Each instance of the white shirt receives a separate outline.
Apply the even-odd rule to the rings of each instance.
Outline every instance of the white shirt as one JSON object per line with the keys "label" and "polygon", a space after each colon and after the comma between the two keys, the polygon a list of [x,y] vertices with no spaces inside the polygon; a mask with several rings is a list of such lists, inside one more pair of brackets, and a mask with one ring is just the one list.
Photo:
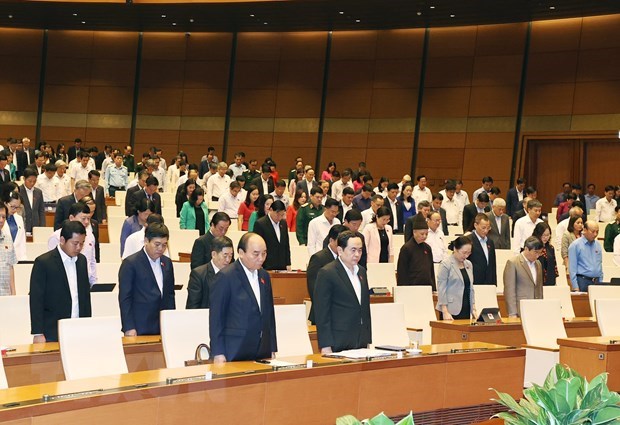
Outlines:
{"label": "white shirt", "polygon": [[428,234],[427,238],[425,242],[431,247],[433,256],[433,263],[440,263],[444,259],[446,251],[446,247],[444,241],[444,235],[440,225],[436,230],[437,231],[433,231],[429,228]]}
{"label": "white shirt", "polygon": [[166,187],[167,187],[166,182],[166,173],[163,169],[158,167],[158,169],[154,170],[152,174],[152,176],[156,177],[158,181],[158,188],[159,188],[165,191]]}
{"label": "white shirt", "polygon": [[229,165],[228,169],[233,171],[233,178],[235,178],[243,173],[246,169],[245,165],[244,164],[240,164],[238,165],[235,163],[233,163]]}
{"label": "white shirt", "polygon": [[562,242],[562,238],[567,229],[569,222],[570,218],[568,218],[564,220],[557,224],[555,231],[556,238],[556,242],[555,246],[557,247],[561,247]]}
{"label": "white shirt", "polygon": [[128,190],[128,189],[136,186],[140,183],[138,183],[138,178],[134,178],[133,180],[128,183],[126,190]]}
{"label": "white shirt", "polygon": [[274,191],[269,194],[272,196],[273,196],[274,200],[279,200],[284,203],[285,207],[288,208],[290,201],[286,191],[284,192],[282,196],[278,196],[275,191]]}
{"label": "white shirt", "polygon": [[484,192],[485,193],[489,193],[483,188],[485,187],[481,187],[475,191],[474,192],[472,196],[472,200],[475,202],[476,201],[479,194]]}
{"label": "white shirt", "polygon": [[446,219],[448,224],[456,224],[460,227],[462,224],[462,218],[463,206],[456,199],[455,195],[451,200],[444,196],[441,207],[446,211]]}
{"label": "white shirt", "polygon": [[415,185],[413,189],[412,196],[415,201],[416,211],[420,202],[425,200],[429,202],[432,202],[432,194],[429,188],[426,187],[423,189],[420,188],[419,185]]}
{"label": "white shirt", "polygon": [[49,179],[45,173],[37,176],[37,180],[35,186],[41,190],[43,195],[43,200],[45,203],[57,201],[58,197],[58,189],[60,181],[56,177],[56,175]]}
{"label": "white shirt", "polygon": [[[143,227],[142,229],[129,235],[125,241],[124,250],[122,256],[122,260],[138,252],[144,248],[145,228]],[[170,254],[168,248],[163,255],[170,257]]]}
{"label": "white shirt", "polygon": [[274,222],[271,218],[271,216],[269,216],[269,219],[273,227],[276,234],[277,238],[280,243],[281,240],[281,234],[280,223],[278,222]]}
{"label": "white shirt", "polygon": [[340,204],[342,208],[343,213],[342,217],[344,222],[344,217],[346,216],[347,212],[354,208],[352,203],[347,206],[344,202],[340,201]]}
{"label": "white shirt", "polygon": [[489,259],[489,254],[487,242],[488,241],[488,237],[484,238],[482,238],[478,235],[476,231],[471,232],[477,237],[479,241],[486,258],[488,265]]}
{"label": "white shirt", "polygon": [[359,232],[362,232],[365,226],[371,222],[375,214],[371,207],[361,212],[362,218],[362,222],[359,229]]}
{"label": "white shirt", "polygon": [[352,271],[344,264],[340,258],[338,259],[344,268],[357,297],[359,303],[361,304],[361,283],[358,276],[359,266],[355,264],[353,271]]}
{"label": "white shirt", "polygon": [[33,207],[33,192],[34,186],[32,189],[28,189],[24,184],[24,189],[25,189],[29,204],[30,204],[31,210]]}
{"label": "white shirt", "polygon": [[615,209],[617,205],[616,201],[613,198],[609,203],[605,197],[603,197],[596,202],[596,217],[599,222],[610,222],[615,220]]}
{"label": "white shirt", "polygon": [[71,318],[79,318],[79,300],[77,276],[77,272],[76,267],[77,257],[70,257],[58,246],[57,248],[60,254],[63,264],[68,282],[69,286],[72,304],[71,311]]}
{"label": "white shirt", "polygon": [[531,218],[527,215],[517,220],[514,230],[514,242],[513,251],[518,254],[524,246],[525,241],[528,237],[532,236],[535,226],[543,220],[538,219],[534,222],[532,222]]}
{"label": "white shirt", "polygon": [[269,192],[268,185],[269,179],[265,180],[264,180],[261,175],[260,180],[261,183],[263,188],[263,192],[261,193],[268,194]]}
{"label": "white shirt", "polygon": [[[95,239],[90,225],[87,229],[85,241],[81,253],[86,257],[87,263],[89,282],[91,287],[97,283],[96,253],[95,248]],[[57,229],[48,239],[48,249],[51,250],[59,246],[60,240],[60,234],[62,229]]]}
{"label": "white shirt", "polygon": [[393,223],[392,227],[394,231],[398,231],[402,227],[398,220],[398,215],[397,211],[396,198],[393,202],[389,197],[384,198],[388,203],[391,210],[392,211]]}
{"label": "white shirt", "polygon": [[206,200],[211,201],[213,196],[219,198],[229,190],[230,182],[231,181],[229,176],[225,174],[222,178],[219,173],[210,177],[207,182],[207,195]]}
{"label": "white shirt", "polygon": [[259,309],[261,311],[261,303],[260,288],[258,278],[258,270],[253,271],[253,272],[246,268],[244,264],[240,260],[240,263],[242,266],[250,284],[250,286],[255,296]]}
{"label": "white shirt", "polygon": [[[180,186],[185,184],[189,177],[187,172],[185,175],[179,177],[179,178],[176,183],[176,187],[178,188]],[[204,183],[202,179],[197,178],[196,181],[196,185],[202,187],[204,187]]]}
{"label": "white shirt", "polygon": [[144,252],[148,260],[155,277],[157,285],[160,291],[160,295],[163,299],[163,273],[161,265],[161,257],[154,260],[151,259],[145,249]]}
{"label": "white shirt", "polygon": [[330,224],[323,213],[320,216],[316,217],[310,221],[308,228],[307,248],[310,256],[323,249],[323,242],[327,236],[332,226],[337,224],[341,224],[339,219],[335,218],[333,220]]}
{"label": "white shirt", "polygon": [[88,180],[88,173],[94,169],[88,166],[85,168],[80,164],[76,166],[71,170],[71,178],[75,180],[76,182],[79,180]]}
{"label": "white shirt", "polygon": [[105,176],[105,172],[108,167],[109,166],[114,162],[112,157],[111,156],[107,156],[103,161],[102,163],[101,172],[103,176]]}
{"label": "white shirt", "polygon": [[459,192],[455,192],[454,198],[462,205],[462,208],[470,203],[469,197],[466,191],[462,190]]}
{"label": "white shirt", "polygon": [[342,180],[340,180],[332,184],[331,194],[332,198],[336,199],[336,200],[341,202],[343,189],[346,187],[351,187],[349,188],[354,189],[354,187],[351,181],[350,181],[345,184],[344,184]]}
{"label": "white shirt", "polygon": [[536,261],[532,262],[531,262],[522,254],[520,255],[522,255],[525,261],[529,268],[532,275],[533,280],[535,283],[537,278]]}
{"label": "white shirt", "polygon": [[503,218],[500,216],[496,216],[494,213],[493,216],[495,219],[498,230],[498,234],[501,235],[501,229],[502,227],[501,222],[502,222],[501,218]]}
{"label": "white shirt", "polygon": [[226,193],[219,197],[218,207],[218,211],[227,213],[231,219],[238,218],[238,212],[240,204],[241,203],[237,197],[233,197],[229,189]]}

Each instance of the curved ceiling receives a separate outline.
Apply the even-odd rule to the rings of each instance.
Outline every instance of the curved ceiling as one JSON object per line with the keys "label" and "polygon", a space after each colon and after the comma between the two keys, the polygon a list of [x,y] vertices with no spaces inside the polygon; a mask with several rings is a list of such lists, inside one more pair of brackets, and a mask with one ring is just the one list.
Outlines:
{"label": "curved ceiling", "polygon": [[620,0],[384,0],[302,0],[233,2],[229,1],[220,3],[207,2],[173,3],[146,3],[150,0],[134,0],[137,2],[100,2],[10,1],[0,2],[0,27],[88,30],[208,32],[260,31],[354,30],[453,26],[516,22],[589,16],[620,13]]}

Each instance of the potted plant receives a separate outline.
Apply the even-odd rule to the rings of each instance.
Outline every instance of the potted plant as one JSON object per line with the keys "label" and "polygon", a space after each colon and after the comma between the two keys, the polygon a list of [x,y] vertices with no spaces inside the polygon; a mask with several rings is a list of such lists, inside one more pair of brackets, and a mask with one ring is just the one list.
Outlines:
{"label": "potted plant", "polygon": [[395,424],[393,421],[382,412],[371,419],[365,419],[361,421],[351,415],[347,415],[339,418],[336,421],[336,425],[415,425],[414,422],[412,412],[408,415]]}
{"label": "potted plant", "polygon": [[620,424],[620,395],[608,389],[607,384],[607,373],[603,373],[595,377],[589,382],[575,371],[558,363],[549,373],[542,387],[536,384],[532,387],[524,390],[524,397],[517,403],[510,395],[496,391],[500,400],[494,400],[508,408],[513,412],[503,412],[494,416],[504,420],[506,425],[556,425],[589,424],[593,425],[614,424]]}

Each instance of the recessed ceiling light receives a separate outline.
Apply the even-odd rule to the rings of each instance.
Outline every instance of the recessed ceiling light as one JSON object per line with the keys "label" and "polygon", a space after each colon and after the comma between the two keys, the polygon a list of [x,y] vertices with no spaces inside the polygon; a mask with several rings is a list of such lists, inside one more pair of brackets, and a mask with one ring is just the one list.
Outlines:
{"label": "recessed ceiling light", "polygon": [[190,18],[189,21],[190,23],[194,23],[194,19],[192,18]]}
{"label": "recessed ceiling light", "polygon": [[339,14],[342,15],[344,14],[344,11],[339,11]]}
{"label": "recessed ceiling light", "polygon": [[168,16],[166,14],[162,14],[161,16],[162,18],[166,18]]}
{"label": "recessed ceiling light", "polygon": [[13,18],[13,15],[8,15],[8,18],[11,19]]}
{"label": "recessed ceiling light", "polygon": [[430,6],[430,9],[435,9],[435,6]]}
{"label": "recessed ceiling light", "polygon": [[87,23],[85,21],[81,21],[82,25],[83,24]]}
{"label": "recessed ceiling light", "polygon": [[77,13],[73,13],[73,16],[76,17],[79,15]]}
{"label": "recessed ceiling light", "polygon": [[173,22],[172,25],[175,26],[177,25],[176,22]]}
{"label": "recessed ceiling light", "polygon": [[268,22],[263,22],[264,25],[268,25]]}
{"label": "recessed ceiling light", "polygon": [[417,12],[417,16],[421,16],[422,14],[422,12]]}
{"label": "recessed ceiling light", "polygon": [[356,23],[360,23],[362,21],[360,19],[356,19],[355,21]]}
{"label": "recessed ceiling light", "polygon": [[250,14],[250,17],[255,17],[255,15],[254,14]]}
{"label": "recessed ceiling light", "polygon": [[555,6],[550,6],[549,9],[551,10],[555,10]]}

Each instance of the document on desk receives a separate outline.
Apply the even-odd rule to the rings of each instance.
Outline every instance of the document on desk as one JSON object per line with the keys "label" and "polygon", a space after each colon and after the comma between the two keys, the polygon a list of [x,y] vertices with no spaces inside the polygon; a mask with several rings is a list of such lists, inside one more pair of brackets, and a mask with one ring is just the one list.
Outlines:
{"label": "document on desk", "polygon": [[272,359],[270,360],[259,361],[259,363],[263,363],[274,367],[287,367],[302,366],[302,364],[300,363],[295,363],[279,360]]}
{"label": "document on desk", "polygon": [[365,359],[383,357],[393,356],[396,354],[392,351],[372,349],[354,349],[352,350],[346,350],[339,352],[330,354],[329,357],[337,357],[353,359]]}

